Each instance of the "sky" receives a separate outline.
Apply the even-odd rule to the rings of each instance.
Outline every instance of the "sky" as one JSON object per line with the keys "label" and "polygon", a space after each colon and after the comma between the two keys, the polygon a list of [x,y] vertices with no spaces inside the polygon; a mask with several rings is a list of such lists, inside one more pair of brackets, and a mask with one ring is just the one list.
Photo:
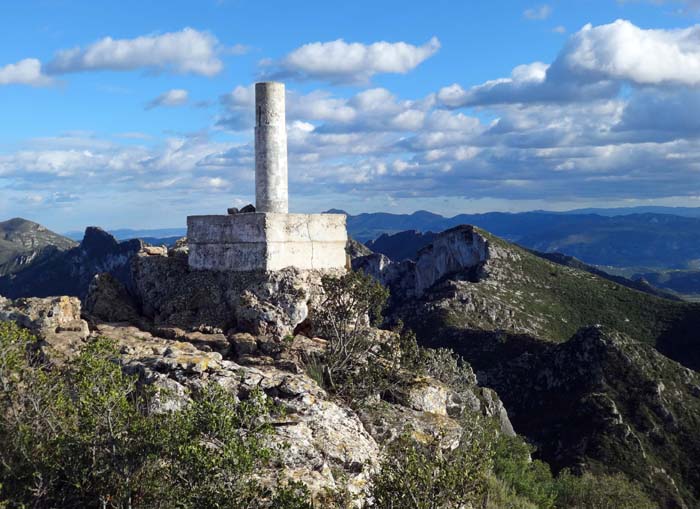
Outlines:
{"label": "sky", "polygon": [[21,216],[61,232],[97,225],[110,229],[183,227],[188,214],[218,214],[254,201],[253,86],[256,81],[277,80],[286,83],[291,212],[318,212],[333,208],[353,213],[381,211],[399,213],[427,210],[442,214],[647,205],[700,206],[700,0],[639,0],[465,1],[357,0],[351,1],[177,0],[161,1],[3,0],[0,4],[0,220]]}

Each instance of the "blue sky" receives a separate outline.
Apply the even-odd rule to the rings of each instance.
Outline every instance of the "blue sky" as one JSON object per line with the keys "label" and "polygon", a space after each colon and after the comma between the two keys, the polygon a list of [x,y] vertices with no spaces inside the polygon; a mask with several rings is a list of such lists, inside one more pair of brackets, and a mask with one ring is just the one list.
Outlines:
{"label": "blue sky", "polygon": [[700,206],[700,31],[697,1],[574,0],[542,2],[500,1],[485,2],[441,1],[271,2],[239,0],[81,2],[83,1],[4,1],[0,9],[0,219],[22,215],[61,232],[95,224],[107,227],[182,227],[188,214],[223,213],[226,207],[253,202],[253,183],[251,86],[256,80],[274,78],[287,83],[291,208],[300,212],[316,212],[334,207],[354,213],[366,211],[409,212],[423,208],[448,215],[493,210],[523,210],[652,204]]}

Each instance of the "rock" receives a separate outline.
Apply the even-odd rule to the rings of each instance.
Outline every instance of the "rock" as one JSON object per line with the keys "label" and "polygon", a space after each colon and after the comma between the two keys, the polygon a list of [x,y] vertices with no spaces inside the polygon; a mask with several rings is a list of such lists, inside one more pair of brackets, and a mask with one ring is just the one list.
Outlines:
{"label": "rock", "polygon": [[124,287],[117,279],[107,273],[102,273],[94,276],[88,288],[88,292],[85,302],[85,309],[87,313],[101,320],[109,322],[135,322],[139,320],[139,315],[134,303]]}
{"label": "rock", "polygon": [[71,352],[77,350],[90,333],[87,322],[81,319],[81,303],[76,297],[61,296],[44,298],[23,298],[12,301],[4,298],[0,300],[0,321],[13,321],[28,329],[43,341],[40,348],[47,356],[51,350],[55,362],[59,363],[71,356]]}
{"label": "rock", "polygon": [[484,273],[483,267],[490,259],[499,255],[499,251],[492,248],[486,238],[472,226],[463,225],[445,231],[435,236],[431,244],[418,251],[415,260],[405,260],[397,263],[382,254],[375,253],[353,259],[352,265],[354,270],[363,270],[388,287],[396,300],[403,300],[415,297],[420,297],[437,282],[449,275],[458,274],[471,281],[482,277]]}
{"label": "rock", "polygon": [[308,318],[313,307],[320,304],[322,296],[321,277],[327,274],[342,274],[344,270],[306,271],[290,268],[269,272],[245,272],[190,270],[186,257],[167,257],[139,255],[135,258],[132,266],[133,294],[144,315],[153,321],[156,326],[178,327],[188,331],[203,325],[236,332],[248,332],[258,336],[268,336],[279,340],[287,336],[293,336],[296,327]]}
{"label": "rock", "polygon": [[141,250],[141,252],[147,255],[152,256],[168,256],[168,248],[165,246],[158,246],[144,245]]}
{"label": "rock", "polygon": [[13,321],[39,335],[55,334],[64,331],[79,331],[85,338],[88,332],[86,322],[81,319],[81,303],[76,297],[60,296],[62,297],[36,298],[22,298],[14,301],[4,298],[0,303],[0,321]]}
{"label": "rock", "polygon": [[379,444],[386,445],[406,432],[410,432],[415,439],[425,442],[429,439],[439,438],[444,447],[452,449],[458,445],[462,434],[462,429],[457,420],[437,413],[422,412],[414,409],[384,401],[379,401],[373,404],[363,406],[359,413],[361,419],[366,428]]}
{"label": "rock", "polygon": [[227,209],[227,213],[230,215],[234,215],[239,213],[239,209],[235,207],[232,207]]}
{"label": "rock", "polygon": [[249,204],[240,209],[239,212],[240,213],[252,213],[256,211],[255,205]]}
{"label": "rock", "polygon": [[189,252],[189,248],[188,244],[187,237],[183,237],[177,240],[176,240],[172,247],[168,249],[167,256],[182,261],[186,262],[188,258]]}
{"label": "rock", "polygon": [[392,392],[392,396],[397,399],[400,404],[418,411],[432,413],[443,416],[447,415],[447,406],[448,389],[441,383],[429,377],[418,377],[404,384],[396,391]]}
{"label": "rock", "polygon": [[230,336],[229,339],[233,352],[237,356],[252,355],[258,353],[258,347],[256,338],[248,333],[237,333]]}

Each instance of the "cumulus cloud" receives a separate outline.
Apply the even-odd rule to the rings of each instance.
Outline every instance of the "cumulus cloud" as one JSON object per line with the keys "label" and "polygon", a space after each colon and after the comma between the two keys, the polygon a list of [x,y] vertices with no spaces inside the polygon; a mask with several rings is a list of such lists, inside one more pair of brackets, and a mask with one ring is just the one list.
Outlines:
{"label": "cumulus cloud", "polygon": [[552,13],[552,8],[549,4],[544,4],[539,6],[527,9],[524,11],[523,15],[526,19],[533,20],[544,20],[550,17]]}
{"label": "cumulus cloud", "polygon": [[146,109],[150,109],[163,106],[170,107],[180,106],[187,103],[189,94],[187,90],[181,89],[171,89],[155,98],[146,105]]}
{"label": "cumulus cloud", "polygon": [[0,67],[0,85],[19,84],[37,86],[44,86],[51,83],[51,79],[43,74],[40,60],[32,58],[28,58],[13,64],[8,64],[4,66]]}
{"label": "cumulus cloud", "polygon": [[[370,88],[362,91],[348,98],[337,97],[326,91],[317,90],[306,94],[301,94],[288,90],[286,100],[288,123],[293,121],[314,122],[319,125],[314,129],[320,133],[332,133],[367,131],[409,131],[423,128],[428,122],[435,121],[434,113],[428,114],[435,101],[432,96],[418,101],[400,100],[386,88]],[[254,89],[252,85],[246,87],[238,86],[230,93],[222,96],[221,101],[227,111],[218,122],[220,126],[234,130],[250,129],[253,125]],[[466,116],[444,112],[440,117],[444,123],[461,122]]]}
{"label": "cumulus cloud", "polygon": [[274,77],[283,77],[304,80],[318,80],[336,83],[366,83],[376,74],[389,73],[404,74],[412,70],[440,49],[440,41],[434,37],[423,45],[417,46],[404,42],[377,42],[370,44],[348,43],[341,39],[329,42],[316,42],[307,44],[296,49],[278,61],[264,61],[262,65],[271,67],[270,75]]}
{"label": "cumulus cloud", "polygon": [[570,38],[552,66],[559,75],[570,75],[582,81],[599,80],[622,80],[640,85],[675,84],[695,86],[700,84],[700,24],[684,29],[665,30],[661,29],[642,29],[625,20],[618,20],[613,23],[594,27],[588,24]]}
{"label": "cumulus cloud", "polygon": [[445,107],[454,108],[502,104],[541,102],[564,102],[607,98],[617,95],[619,88],[619,84],[613,81],[597,81],[582,83],[565,79],[559,80],[550,78],[550,66],[541,62],[535,62],[530,64],[520,65],[513,69],[510,77],[491,80],[479,85],[465,89],[457,83],[443,88],[438,92],[437,98]]}
{"label": "cumulus cloud", "polygon": [[656,86],[685,86],[694,87],[700,85],[700,24],[684,29],[663,30],[659,29],[642,29],[625,20],[618,20],[612,23],[594,27],[589,24],[570,37],[551,65],[540,62],[515,67],[510,77],[492,80],[467,88],[454,84],[439,90],[438,100],[448,108],[499,104],[586,101],[616,97],[624,84],[635,87]]}
{"label": "cumulus cloud", "polygon": [[49,73],[57,74],[95,70],[109,70],[122,71],[138,69],[144,69],[152,71],[167,71],[179,73],[189,73],[210,76],[218,74],[224,66],[217,55],[219,48],[218,40],[213,35],[190,28],[186,28],[180,31],[156,35],[142,36],[130,39],[116,39],[106,37],[84,48],[79,47],[59,51],[46,67]]}

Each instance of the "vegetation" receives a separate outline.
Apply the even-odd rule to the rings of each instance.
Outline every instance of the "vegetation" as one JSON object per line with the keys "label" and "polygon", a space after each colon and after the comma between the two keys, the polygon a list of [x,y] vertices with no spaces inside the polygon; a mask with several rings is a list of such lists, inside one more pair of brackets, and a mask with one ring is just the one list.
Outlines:
{"label": "vegetation", "polygon": [[276,494],[258,485],[251,474],[266,464],[275,452],[265,445],[265,437],[272,431],[268,418],[272,409],[260,393],[253,393],[247,401],[240,401],[214,384],[205,386],[182,411],[157,413],[148,410],[153,393],[137,384],[136,378],[125,374],[113,360],[115,353],[113,345],[101,340],[88,344],[70,367],[62,370],[41,363],[31,353],[31,336],[11,323],[1,323],[0,328],[0,433],[0,498],[9,507],[88,507],[115,508],[264,507],[268,506],[296,508],[308,507],[308,492],[296,485],[283,486]]}
{"label": "vegetation", "polygon": [[339,374],[346,373],[362,362],[376,345],[369,334],[370,326],[381,320],[381,314],[389,295],[388,290],[365,273],[351,271],[338,278],[324,275],[322,283],[325,294],[325,299],[315,317],[315,323],[320,335],[328,340],[328,345],[324,360],[325,375],[330,387],[336,388],[336,378]]}
{"label": "vegetation", "polygon": [[472,428],[471,433],[465,433],[457,447],[453,449],[444,448],[439,437],[417,440],[408,434],[398,438],[392,442],[379,471],[372,480],[370,492],[376,507],[390,509],[412,508],[417,509],[459,508],[468,506],[481,507],[486,494],[488,477],[491,467],[491,456],[489,448],[492,439],[486,436],[494,434],[486,427],[477,426]]}

